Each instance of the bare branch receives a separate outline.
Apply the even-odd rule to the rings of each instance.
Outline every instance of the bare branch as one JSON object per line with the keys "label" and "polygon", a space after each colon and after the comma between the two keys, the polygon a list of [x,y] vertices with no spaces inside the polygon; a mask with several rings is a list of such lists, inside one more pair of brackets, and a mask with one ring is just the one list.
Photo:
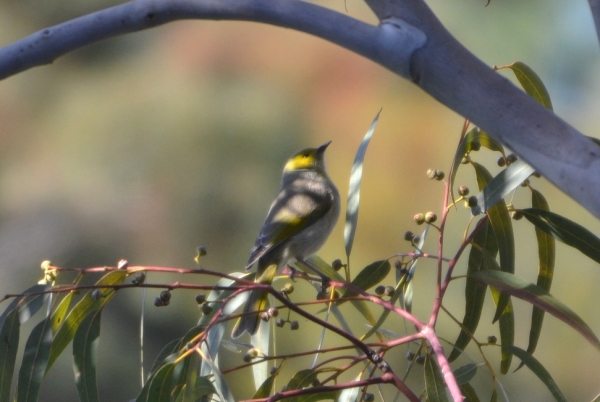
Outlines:
{"label": "bare branch", "polygon": [[[297,0],[137,0],[73,20],[39,32],[0,50],[0,78],[4,78],[35,66],[50,63],[63,54],[105,38],[149,28],[180,19],[221,19],[255,21],[299,30],[325,39],[351,50],[372,60],[415,83],[436,99],[477,124],[489,134],[509,147],[552,182],[600,218],[600,148],[572,127],[530,98],[504,78],[480,61],[452,37],[422,0],[365,0],[382,22],[377,26],[373,26],[323,7]],[[595,16],[599,0],[589,0]]]}
{"label": "bare branch", "polygon": [[596,30],[597,35],[599,43],[600,43],[600,0],[589,0],[589,3]]}

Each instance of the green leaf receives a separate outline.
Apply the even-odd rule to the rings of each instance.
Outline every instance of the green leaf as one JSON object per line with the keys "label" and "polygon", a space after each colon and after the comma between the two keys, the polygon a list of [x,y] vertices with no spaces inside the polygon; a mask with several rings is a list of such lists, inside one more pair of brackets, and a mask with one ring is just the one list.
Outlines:
{"label": "green leaf", "polygon": [[600,341],[589,327],[575,312],[541,288],[531,283],[525,281],[512,274],[504,272],[487,270],[474,273],[472,276],[490,286],[508,293],[518,298],[526,301],[551,314],[567,324],[577,331],[594,346],[600,350]]}
{"label": "green leaf", "polygon": [[[512,360],[512,355],[510,347],[514,344],[514,333],[515,329],[514,320],[514,312],[511,300],[509,299],[506,307],[503,311],[498,320],[500,332],[501,344],[501,365],[500,370],[502,374],[508,374]],[[504,293],[499,292],[497,289],[492,288],[491,291],[493,299],[497,306],[501,297]],[[501,272],[500,270],[495,272]]]}
{"label": "green leaf", "polygon": [[487,184],[477,196],[477,204],[471,208],[471,213],[476,216],[487,211],[524,182],[535,170],[535,169],[520,159],[513,163],[488,182]]}
{"label": "green leaf", "polygon": [[276,374],[271,375],[263,382],[254,395],[252,399],[256,399],[267,398],[271,395],[278,372],[274,373]]}
{"label": "green leaf", "polygon": [[[500,259],[500,269],[504,272],[514,273],[515,253],[514,238],[511,219],[505,202],[501,199],[493,207],[489,208],[486,212],[495,235],[498,247],[498,252]],[[492,179],[491,174],[480,164],[472,162],[473,166],[475,167],[478,185],[481,191]],[[510,298],[508,294],[501,294],[497,302],[497,307],[493,322],[497,321],[509,304]]]}
{"label": "green leaf", "polygon": [[344,232],[344,236],[346,255],[349,256],[351,252],[357,225],[360,196],[360,187],[362,178],[363,164],[366,151],[374,131],[377,125],[381,109],[375,117],[370,127],[360,145],[354,160],[351,171],[346,213],[346,218]]}
{"label": "green leaf", "polygon": [[543,209],[533,208],[519,210],[532,224],[566,244],[577,249],[590,258],[597,262],[600,262],[600,239],[591,232],[582,226],[572,221],[557,214]]}
{"label": "green leaf", "polygon": [[17,308],[13,308],[5,316],[3,313],[3,318],[0,329],[0,402],[8,402],[10,398],[11,385],[15,366],[16,356],[18,350],[20,330],[19,311]]}
{"label": "green leaf", "polygon": [[454,376],[458,385],[466,384],[473,379],[477,372],[477,364],[473,363],[468,363],[464,365],[457,368],[453,371]]}
{"label": "green leaf", "polygon": [[1,328],[6,317],[14,309],[18,307],[20,324],[23,324],[29,320],[32,316],[36,314],[45,302],[49,298],[49,294],[37,294],[31,295],[31,293],[40,293],[46,291],[50,287],[47,285],[34,285],[34,286],[24,291],[22,296],[16,297],[8,306],[0,317],[0,328]]}
{"label": "green leaf", "polygon": [[469,275],[484,269],[492,269],[488,264],[488,259],[482,250],[487,250],[490,257],[495,260],[498,249],[495,235],[487,217],[481,224],[482,226],[476,234],[473,239],[468,261],[468,266],[465,290],[465,312],[462,322],[464,329],[463,328],[454,344],[454,348],[447,359],[452,363],[465,349],[470,342],[472,334],[474,334],[479,323],[484,303],[487,286],[482,283],[477,281]]}
{"label": "green leaf", "polygon": [[450,179],[450,184],[452,201],[454,202],[454,186],[456,174],[463,158],[466,154],[472,151],[475,143],[486,147],[491,150],[501,152],[504,156],[504,151],[502,145],[489,137],[486,133],[482,131],[477,126],[467,133],[457,148],[451,168]]}
{"label": "green leaf", "polygon": [[310,369],[303,369],[305,370],[298,371],[287,384],[287,390],[292,390],[301,389],[310,386],[317,377],[320,372]]}
{"label": "green leaf", "polygon": [[212,372],[216,392],[222,402],[235,402],[234,398],[228,385],[223,375],[214,361],[207,356],[205,356],[202,360],[203,363],[207,363],[210,368]]}
{"label": "green leaf", "polygon": [[427,354],[426,356],[424,368],[425,388],[427,396],[427,400],[430,402],[443,402],[448,400],[445,389],[446,385],[435,360],[435,355]]}
{"label": "green leaf", "polygon": [[529,95],[549,110],[553,109],[549,94],[542,81],[536,73],[527,65],[521,62],[516,62],[510,65],[502,66],[505,68],[510,68],[525,91]]}
{"label": "green leaf", "polygon": [[173,363],[169,363],[162,366],[151,379],[149,382],[147,402],[171,402],[171,394],[173,387],[173,371],[177,365]]}
{"label": "green leaf", "polygon": [[[535,229],[538,247],[538,258],[539,262],[538,269],[537,286],[549,292],[551,287],[555,264],[555,239],[549,234],[537,227]],[[531,327],[529,337],[527,352],[531,354],[535,351],[541,332],[544,316],[544,311],[534,306],[532,313]],[[549,210],[548,203],[541,193],[532,188],[532,204],[533,208],[545,210]]]}
{"label": "green leaf", "polygon": [[48,317],[36,325],[32,331],[26,343],[17,386],[17,393],[16,402],[37,401],[42,381],[45,374],[52,342],[52,318]]}
{"label": "green leaf", "polygon": [[520,348],[513,346],[510,351],[521,360],[544,384],[552,394],[557,401],[566,402],[567,400],[562,393],[548,371],[544,368],[542,364],[530,354]]}
{"label": "green leaf", "polygon": [[[115,290],[109,288],[101,289],[101,293],[100,297],[92,297],[92,291],[88,292],[70,312],[58,330],[53,340],[48,363],[46,370],[49,370],[59,356],[73,339],[78,327],[87,315],[100,308],[110,301],[115,294]],[[108,273],[95,284],[98,286],[104,286],[117,285],[123,282],[127,274],[126,270],[116,270]]]}
{"label": "green leaf", "polygon": [[[360,289],[365,291],[376,285],[386,278],[391,269],[391,265],[388,260],[381,260],[370,264],[361,271],[354,279],[351,283]],[[349,291],[344,294],[345,297],[355,296],[356,292]]]}
{"label": "green leaf", "polygon": [[[167,357],[174,353],[180,349],[181,341],[184,338],[179,338],[181,339],[176,339],[169,342],[161,351],[155,360],[149,373],[153,373],[158,370]],[[202,327],[195,327],[190,331],[198,329]]]}
{"label": "green leaf", "polygon": [[97,361],[96,356],[100,333],[101,321],[101,308],[87,316],[81,323],[75,335],[73,342],[73,365],[75,376],[75,380],[80,400],[93,402],[99,400],[96,377],[96,367]]}
{"label": "green leaf", "polygon": [[474,389],[469,383],[464,383],[466,384],[460,384],[459,387],[464,397],[465,397],[464,402],[479,402],[480,400],[477,395]]}

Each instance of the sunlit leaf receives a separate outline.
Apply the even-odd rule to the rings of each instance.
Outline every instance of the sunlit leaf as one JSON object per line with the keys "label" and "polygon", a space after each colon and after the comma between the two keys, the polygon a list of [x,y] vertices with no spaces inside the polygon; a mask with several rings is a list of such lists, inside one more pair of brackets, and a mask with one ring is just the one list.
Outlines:
{"label": "sunlit leaf", "polygon": [[518,159],[488,182],[486,186],[477,195],[477,204],[471,208],[471,214],[476,215],[486,212],[519,186],[536,170],[522,160]]}
{"label": "sunlit leaf", "polygon": [[440,370],[435,360],[435,355],[427,354],[425,359],[424,372],[426,394],[428,402],[443,402],[448,400],[445,390],[446,385]]}
{"label": "sunlit leaf", "polygon": [[344,236],[346,255],[349,256],[351,252],[357,225],[360,194],[360,188],[362,177],[363,163],[367,148],[377,124],[381,110],[380,110],[375,117],[358,150],[353,163],[351,171],[346,213],[346,218],[344,232]]}
{"label": "sunlit leaf", "polygon": [[73,366],[75,374],[75,381],[81,401],[99,401],[99,398],[96,379],[96,367],[97,361],[96,357],[99,340],[101,323],[101,309],[87,316],[82,322],[76,332],[73,342]]}
{"label": "sunlit leaf", "polygon": [[176,365],[173,362],[162,366],[149,381],[150,385],[146,402],[171,402],[171,395],[173,387],[173,371]]}
{"label": "sunlit leaf", "polygon": [[470,250],[468,262],[468,266],[465,290],[465,311],[462,323],[466,330],[462,329],[457,339],[454,344],[454,348],[447,359],[453,362],[465,349],[471,340],[471,335],[474,334],[479,323],[484,303],[487,286],[468,275],[484,269],[492,269],[488,266],[488,260],[482,250],[487,250],[490,258],[495,259],[498,249],[495,235],[487,217],[482,223],[472,242],[473,244]]}
{"label": "sunlit leaf", "polygon": [[[114,295],[116,291],[110,288],[105,288],[100,290],[100,297],[93,297],[93,291],[88,292],[71,311],[67,316],[54,337],[46,370],[49,370],[59,356],[73,339],[78,327],[88,314],[100,308],[110,301]],[[96,283],[97,286],[106,286],[117,285],[123,282],[127,274],[126,270],[117,270],[107,274]]]}
{"label": "sunlit leaf", "polygon": [[498,67],[498,69],[507,68],[511,69],[526,93],[536,100],[549,110],[553,109],[549,94],[542,81],[536,73],[527,65],[521,62],[516,62],[506,66]]}
{"label": "sunlit leaf", "polygon": [[[514,336],[515,330],[513,305],[511,300],[509,299],[498,320],[501,344],[501,361],[500,372],[503,374],[507,374],[510,368],[512,361],[512,355],[510,347],[514,344]],[[491,291],[493,299],[497,306],[501,297],[505,293],[502,293],[493,287]],[[485,272],[489,272],[487,271],[481,271],[478,273]]]}
{"label": "sunlit leaf", "polygon": [[474,273],[472,276],[490,286],[508,293],[518,298],[526,301],[551,314],[567,324],[577,331],[594,346],[600,350],[600,341],[589,327],[575,312],[541,288],[531,283],[527,282],[512,274],[498,271],[487,270]]}
{"label": "sunlit leaf", "polygon": [[212,359],[204,355],[202,361],[207,363],[210,367],[213,376],[215,388],[218,395],[221,401],[226,402],[235,402],[233,396],[225,378],[217,366]]}
{"label": "sunlit leaf", "polygon": [[542,209],[533,208],[527,209],[520,209],[524,216],[526,218],[537,227],[566,244],[577,249],[590,258],[597,262],[600,262],[600,239],[591,232],[582,226],[553,212]]}
{"label": "sunlit leaf", "polygon": [[550,374],[537,359],[527,352],[517,347],[511,347],[511,352],[520,359],[547,387],[557,401],[566,402],[567,400],[560,390]]}

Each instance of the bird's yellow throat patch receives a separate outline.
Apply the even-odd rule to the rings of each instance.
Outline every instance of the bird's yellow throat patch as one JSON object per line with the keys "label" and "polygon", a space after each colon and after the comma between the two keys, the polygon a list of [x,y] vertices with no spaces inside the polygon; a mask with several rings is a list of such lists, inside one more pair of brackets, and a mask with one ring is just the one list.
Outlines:
{"label": "bird's yellow throat patch", "polygon": [[291,171],[311,168],[314,165],[316,157],[316,149],[308,149],[299,152],[290,158],[284,167],[284,171]]}

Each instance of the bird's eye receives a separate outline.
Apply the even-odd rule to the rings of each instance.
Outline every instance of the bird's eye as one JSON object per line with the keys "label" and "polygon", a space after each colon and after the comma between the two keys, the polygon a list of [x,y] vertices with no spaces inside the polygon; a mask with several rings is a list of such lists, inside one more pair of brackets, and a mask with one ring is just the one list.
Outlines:
{"label": "bird's eye", "polygon": [[309,154],[303,154],[302,157],[304,158],[308,158],[309,156]]}

